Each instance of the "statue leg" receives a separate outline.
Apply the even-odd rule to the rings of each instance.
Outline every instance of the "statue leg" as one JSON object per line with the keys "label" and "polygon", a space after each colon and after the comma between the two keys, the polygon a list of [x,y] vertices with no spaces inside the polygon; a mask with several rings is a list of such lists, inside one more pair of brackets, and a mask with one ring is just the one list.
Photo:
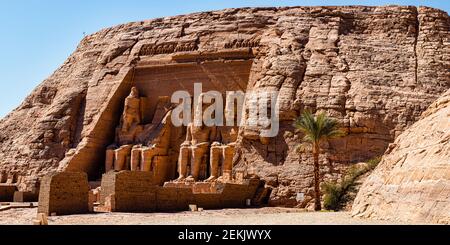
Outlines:
{"label": "statue leg", "polygon": [[191,159],[192,164],[191,175],[187,178],[191,181],[197,181],[198,179],[201,166],[203,158],[208,148],[208,146],[206,145],[202,145],[198,146],[193,146],[192,149],[192,161]]}
{"label": "statue leg", "polygon": [[122,156],[120,149],[115,149],[117,150],[114,150],[115,155],[114,158],[115,158],[114,165],[114,170],[118,171],[123,170],[124,165],[126,160],[125,157]]}
{"label": "statue leg", "polygon": [[106,173],[114,169],[114,163],[115,153],[114,149],[108,149],[106,150],[105,163],[105,171]]}
{"label": "statue leg", "polygon": [[191,150],[190,147],[186,146],[182,146],[180,149],[179,157],[178,162],[179,166],[178,167],[179,176],[177,180],[183,180],[186,178],[187,174],[187,167],[189,160],[189,154]]}
{"label": "statue leg", "polygon": [[223,148],[223,175],[226,180],[231,179],[232,173],[233,164],[233,160],[235,152],[235,147],[233,146],[228,145]]}
{"label": "statue leg", "polygon": [[142,155],[141,167],[141,171],[146,171],[148,172],[152,170],[152,160],[155,155],[155,152],[153,147],[149,147],[151,148],[146,148],[142,149]]}
{"label": "statue leg", "polygon": [[131,171],[139,171],[140,160],[141,156],[141,151],[142,151],[140,147],[133,147],[133,149],[131,151]]}
{"label": "statue leg", "polygon": [[211,172],[210,176],[206,181],[206,182],[213,181],[219,177],[219,168],[220,158],[222,154],[222,147],[220,146],[213,146],[211,147],[210,156],[210,172]]}
{"label": "statue leg", "polygon": [[149,147],[142,149],[141,160],[141,170],[144,171],[154,171],[155,164],[154,161],[154,157],[157,156],[164,155],[164,149],[156,147],[152,146],[154,147]]}
{"label": "statue leg", "polygon": [[125,170],[126,165],[127,163],[127,159],[129,156],[131,152],[131,147],[130,145],[126,145],[121,147],[120,148],[115,150],[115,160],[114,169],[117,171]]}

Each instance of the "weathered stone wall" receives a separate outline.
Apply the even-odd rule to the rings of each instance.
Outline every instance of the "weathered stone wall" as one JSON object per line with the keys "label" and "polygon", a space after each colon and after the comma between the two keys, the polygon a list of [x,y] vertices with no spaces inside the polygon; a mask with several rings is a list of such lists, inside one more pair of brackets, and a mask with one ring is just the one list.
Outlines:
{"label": "weathered stone wall", "polygon": [[[365,160],[382,154],[395,137],[419,118],[421,112],[450,86],[450,71],[449,16],[443,11],[425,7],[392,6],[372,7],[357,6],[353,7],[312,7],[231,9],[134,22],[102,30],[83,39],[77,49],[57,71],[40,85],[17,109],[0,121],[0,170],[14,171],[22,176],[19,185],[20,190],[30,189],[34,182],[46,174],[64,170],[87,172],[92,180],[101,176],[105,147],[112,142],[125,97],[136,82],[136,71],[151,66],[179,65],[207,61],[247,60],[252,62],[246,92],[258,89],[280,91],[279,102],[281,110],[281,132],[267,145],[261,144],[257,137],[260,128],[242,128],[237,162],[241,166],[254,165],[255,172],[269,181],[274,188],[271,199],[272,205],[305,206],[308,202],[298,203],[295,199],[296,192],[304,192],[309,199],[312,195],[312,166],[309,154],[297,154],[295,148],[301,136],[294,133],[291,120],[305,109],[324,110],[341,121],[348,134],[345,138],[328,142],[321,158],[323,179],[335,179],[351,163]],[[215,77],[209,74],[210,82]]]}
{"label": "weathered stone wall", "polygon": [[[127,171],[123,171],[117,172],[111,171],[103,176],[100,203],[105,206],[110,206],[105,209],[118,212],[130,212],[177,211],[187,211],[190,204],[194,204],[200,207],[208,209],[231,208],[245,207],[247,198],[252,200],[257,193],[258,188],[262,188],[260,179],[251,179],[242,184],[220,183],[197,183],[193,184],[177,183],[168,183],[163,187],[157,186],[152,184],[152,179],[153,175],[149,172]],[[112,201],[107,199],[113,199]]]}
{"label": "weathered stone wall", "polygon": [[412,222],[421,223],[425,222],[449,224],[450,220],[450,90],[438,100],[424,113],[422,118],[399,136],[389,148],[379,165],[362,186],[354,202],[352,211],[354,216],[381,219],[385,219],[406,222]]}
{"label": "weathered stone wall", "polygon": [[88,198],[89,188],[87,174],[82,172],[60,172],[62,173],[57,173],[46,176],[42,179],[39,195],[39,200],[38,213],[44,213],[48,215],[55,213],[59,215],[80,214],[88,212]]}
{"label": "weathered stone wall", "polygon": [[100,193],[100,203],[105,204],[107,198],[111,195],[114,200],[112,201],[113,205],[110,211],[126,211],[130,212],[143,211],[149,212],[155,210],[156,202],[156,187],[153,183],[153,175],[151,172],[131,171],[127,171],[117,172],[111,171],[103,175],[102,182],[102,189]]}

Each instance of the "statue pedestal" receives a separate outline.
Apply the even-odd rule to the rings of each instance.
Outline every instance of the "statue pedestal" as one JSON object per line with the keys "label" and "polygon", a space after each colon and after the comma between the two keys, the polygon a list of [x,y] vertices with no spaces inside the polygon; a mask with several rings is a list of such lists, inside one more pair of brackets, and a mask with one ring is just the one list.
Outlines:
{"label": "statue pedestal", "polygon": [[201,208],[209,209],[232,208],[242,208],[247,207],[247,200],[263,200],[267,195],[267,191],[263,190],[264,186],[264,182],[258,179],[246,179],[241,183],[224,183],[219,181],[211,182],[167,182],[162,186],[158,186],[151,184],[155,182],[153,174],[149,172],[133,171],[124,171],[116,172],[112,171],[102,176],[102,189],[100,201],[102,206],[106,206],[101,210],[108,210],[119,212],[183,211],[188,210],[189,205],[196,205]]}

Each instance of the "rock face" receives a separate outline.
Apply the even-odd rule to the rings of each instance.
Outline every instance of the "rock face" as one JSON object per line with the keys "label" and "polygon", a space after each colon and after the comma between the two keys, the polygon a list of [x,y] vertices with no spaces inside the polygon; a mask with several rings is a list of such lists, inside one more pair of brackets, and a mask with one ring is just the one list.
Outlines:
{"label": "rock face", "polygon": [[421,119],[400,135],[388,149],[379,166],[364,183],[355,200],[352,211],[354,216],[382,219],[387,219],[408,222],[428,222],[450,224],[450,89],[446,94],[434,103],[424,113]]}
{"label": "rock face", "polygon": [[[134,85],[146,99],[147,114],[142,115],[144,123],[151,122],[159,99],[183,88],[192,94],[194,82],[202,82],[204,91],[215,89],[221,92],[239,89],[248,92],[256,90],[279,91],[278,102],[280,109],[280,131],[277,137],[261,141],[258,136],[261,127],[241,127],[235,159],[235,167],[245,167],[264,178],[273,188],[270,204],[307,207],[312,195],[312,166],[309,154],[298,154],[295,149],[301,136],[294,133],[292,121],[303,109],[324,110],[341,121],[348,135],[341,139],[329,142],[321,159],[323,167],[322,176],[326,179],[337,178],[348,165],[381,155],[398,134],[414,123],[428,106],[450,87],[450,20],[446,13],[437,9],[395,6],[373,7],[314,7],[230,9],[130,23],[102,30],[83,39],[77,49],[57,71],[34,90],[19,107],[0,121],[0,170],[7,174],[17,174],[20,190],[30,189],[36,181],[46,174],[58,171],[85,171],[93,181],[103,174],[106,147],[113,142],[125,99]],[[305,193],[305,200],[295,200],[297,192]]]}

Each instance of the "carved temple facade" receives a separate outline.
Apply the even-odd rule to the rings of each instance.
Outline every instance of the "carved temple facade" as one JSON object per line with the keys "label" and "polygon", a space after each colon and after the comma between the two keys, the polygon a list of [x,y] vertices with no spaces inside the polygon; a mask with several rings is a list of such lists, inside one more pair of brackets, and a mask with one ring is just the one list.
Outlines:
{"label": "carved temple facade", "polygon": [[[115,130],[115,142],[107,147],[105,155],[105,172],[126,170],[152,172],[154,185],[162,185],[168,181],[183,182],[214,181],[233,182],[232,168],[239,128],[236,121],[234,126],[208,126],[202,125],[198,126],[192,122],[185,126],[176,127],[172,124],[171,117],[173,110],[177,105],[172,103],[168,96],[158,97],[152,120],[148,123],[145,122],[145,113],[146,98],[141,96],[137,87],[132,87],[129,95],[125,98],[123,110],[119,125]],[[234,101],[231,96],[226,98],[224,110],[226,116],[232,114],[233,119],[237,118],[236,111],[238,101]],[[205,103],[203,98],[206,94],[201,93],[198,104],[191,106],[201,119],[202,113],[209,105]]]}
{"label": "carved temple facade", "polygon": [[[202,86],[202,91],[219,91],[225,101],[223,111],[225,117],[235,111],[235,107],[239,102],[227,97],[226,92],[231,91],[240,91],[245,92],[248,85],[253,55],[250,47],[258,44],[257,40],[235,40],[224,47],[223,51],[205,54],[195,54],[196,43],[192,42],[154,46],[145,44],[141,49],[140,54],[144,57],[128,76],[127,87],[127,92],[121,92],[125,97],[120,103],[121,112],[115,128],[110,130],[114,131],[113,142],[109,142],[104,155],[104,168],[100,167],[100,171],[106,173],[112,170],[119,171],[123,170],[152,172],[154,184],[162,185],[166,182],[209,182],[214,181],[233,182],[233,159],[235,155],[235,148],[238,138],[239,128],[236,121],[235,126],[215,126],[211,127],[190,125],[177,127],[172,124],[171,119],[172,111],[179,104],[171,103],[171,97],[174,92],[184,90],[194,96],[194,84],[199,82]],[[173,53],[170,61],[162,61],[155,58],[161,53],[165,53],[166,48],[168,53]],[[194,104],[197,100],[191,99],[192,117],[198,107],[205,109],[207,104]]]}

